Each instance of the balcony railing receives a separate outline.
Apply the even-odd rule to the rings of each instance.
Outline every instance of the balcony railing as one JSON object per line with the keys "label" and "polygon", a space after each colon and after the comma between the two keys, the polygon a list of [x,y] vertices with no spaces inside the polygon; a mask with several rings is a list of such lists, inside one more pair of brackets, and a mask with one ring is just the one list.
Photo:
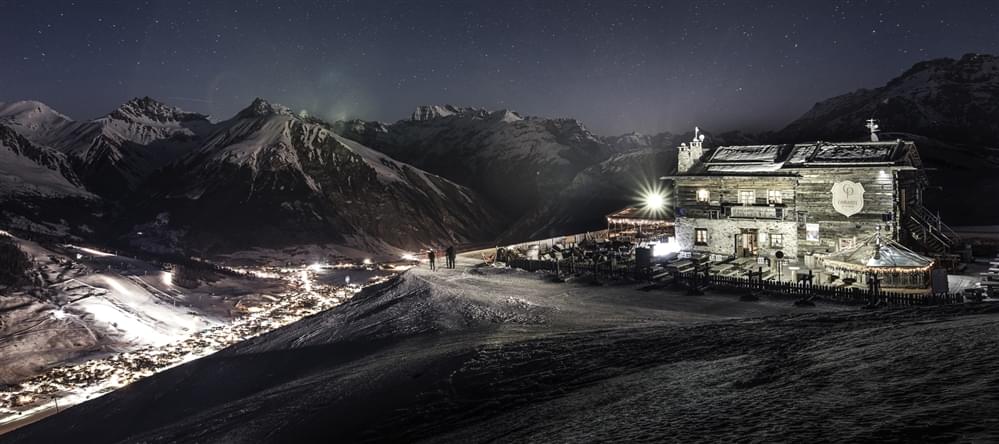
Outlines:
{"label": "balcony railing", "polygon": [[781,206],[746,205],[724,204],[726,205],[701,207],[684,207],[679,209],[678,215],[683,217],[713,219],[735,218],[740,219],[764,219],[783,220],[785,216],[785,208]]}
{"label": "balcony railing", "polygon": [[778,207],[764,206],[732,206],[728,208],[728,215],[732,218],[768,219],[780,219],[783,215],[783,211],[779,211]]}

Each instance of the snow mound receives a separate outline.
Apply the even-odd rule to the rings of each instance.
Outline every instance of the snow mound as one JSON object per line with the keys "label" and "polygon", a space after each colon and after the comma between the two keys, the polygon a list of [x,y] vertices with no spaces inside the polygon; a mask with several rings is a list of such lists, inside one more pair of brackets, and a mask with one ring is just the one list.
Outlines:
{"label": "snow mound", "polygon": [[341,306],[310,319],[278,330],[259,340],[252,340],[239,346],[236,353],[255,353],[292,348],[312,347],[352,341],[371,341],[409,337],[430,333],[447,333],[500,324],[544,325],[555,310],[520,298],[495,298],[486,291],[476,292],[469,288],[460,286],[443,286],[428,280],[419,273],[408,272],[381,285],[370,287]]}

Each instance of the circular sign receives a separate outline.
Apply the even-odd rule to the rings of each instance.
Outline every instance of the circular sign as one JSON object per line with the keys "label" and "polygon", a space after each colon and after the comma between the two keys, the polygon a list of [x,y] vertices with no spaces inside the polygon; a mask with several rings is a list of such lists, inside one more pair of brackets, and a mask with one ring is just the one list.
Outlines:
{"label": "circular sign", "polygon": [[774,252],[776,253],[774,254],[777,259],[781,259],[784,257],[784,253],[783,252],[778,250],[778,251]]}

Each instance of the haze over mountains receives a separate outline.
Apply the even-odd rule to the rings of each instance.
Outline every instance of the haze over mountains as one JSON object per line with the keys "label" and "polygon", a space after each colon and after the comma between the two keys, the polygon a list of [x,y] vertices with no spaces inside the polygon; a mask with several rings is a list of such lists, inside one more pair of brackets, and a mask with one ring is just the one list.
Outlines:
{"label": "haze over mountains", "polygon": [[[189,113],[147,97],[133,99],[103,117],[77,122],[36,101],[0,104],[0,224],[49,234],[124,240],[162,251],[209,254],[259,247],[271,248],[320,243],[376,251],[415,249],[435,242],[470,243],[537,238],[601,228],[604,214],[635,202],[639,190],[655,184],[675,167],[675,147],[691,134],[599,136],[575,119],[524,116],[509,110],[492,111],[448,105],[419,106],[409,118],[391,124],[356,120],[329,123],[259,99],[231,118],[217,123],[202,114]],[[964,211],[977,194],[999,187],[992,178],[999,164],[999,60],[991,55],[968,55],[957,60],[943,59],[921,62],[880,88],[864,89],[823,101],[780,131],[756,134],[709,132],[708,145],[866,139],[865,119],[878,117],[887,131],[882,138],[915,138],[940,192],[932,197],[952,225],[993,223],[996,214]]]}

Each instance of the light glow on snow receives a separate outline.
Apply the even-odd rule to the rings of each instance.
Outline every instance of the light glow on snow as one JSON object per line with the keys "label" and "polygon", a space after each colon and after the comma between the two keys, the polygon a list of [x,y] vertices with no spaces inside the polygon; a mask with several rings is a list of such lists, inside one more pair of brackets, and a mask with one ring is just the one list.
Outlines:
{"label": "light glow on snow", "polygon": [[162,274],[162,281],[164,285],[168,286],[172,286],[173,284],[173,273],[168,271],[164,271]]}
{"label": "light glow on snow", "polygon": [[103,257],[114,256],[114,254],[109,253],[94,249],[85,247],[81,247],[73,245],[67,245],[67,247],[76,249],[84,252],[94,256]]}
{"label": "light glow on snow", "polygon": [[674,237],[669,237],[667,242],[661,242],[654,244],[652,248],[652,252],[653,256],[658,257],[666,256],[672,253],[676,253],[680,251],[680,245],[676,241]]}

